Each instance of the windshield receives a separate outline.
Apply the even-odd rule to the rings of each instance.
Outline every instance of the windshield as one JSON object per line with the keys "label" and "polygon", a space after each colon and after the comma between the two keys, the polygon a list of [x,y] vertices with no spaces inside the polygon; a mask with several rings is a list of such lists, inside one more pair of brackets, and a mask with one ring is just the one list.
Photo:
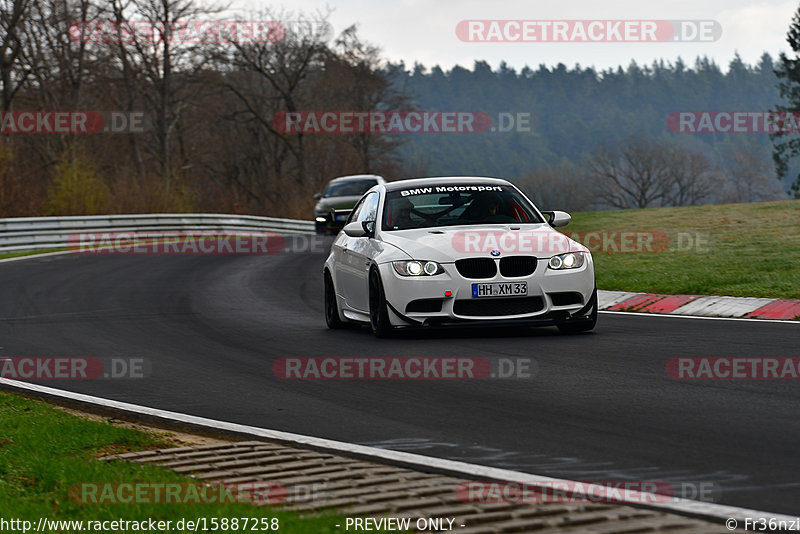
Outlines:
{"label": "windshield", "polygon": [[359,180],[336,182],[329,184],[323,195],[324,198],[346,196],[361,196],[378,182],[374,179],[366,179],[364,180]]}
{"label": "windshield", "polygon": [[536,213],[527,200],[513,188],[506,186],[482,185],[449,185],[426,187],[396,191],[387,193],[382,225],[383,230],[398,230],[457,225],[524,223],[539,223],[544,222]]}

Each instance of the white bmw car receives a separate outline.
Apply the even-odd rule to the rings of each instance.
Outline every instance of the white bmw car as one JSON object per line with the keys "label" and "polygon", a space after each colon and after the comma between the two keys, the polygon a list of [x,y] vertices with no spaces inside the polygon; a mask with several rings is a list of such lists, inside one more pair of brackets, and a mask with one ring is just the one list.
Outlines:
{"label": "white bmw car", "polygon": [[337,235],[324,266],[325,310],[327,326],[337,329],[347,322],[369,324],[375,336],[387,336],[394,328],[454,325],[509,325],[556,326],[565,334],[591,330],[596,324],[598,307],[592,256],[584,246],[552,228],[567,225],[571,216],[561,211],[541,212],[523,193],[506,180],[470,177],[412,179],[376,185],[358,201],[342,231]]}

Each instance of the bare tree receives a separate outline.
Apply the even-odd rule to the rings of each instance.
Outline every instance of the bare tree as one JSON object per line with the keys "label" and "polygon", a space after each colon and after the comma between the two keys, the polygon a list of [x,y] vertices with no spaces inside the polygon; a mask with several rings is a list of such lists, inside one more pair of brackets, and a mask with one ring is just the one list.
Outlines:
{"label": "bare tree", "polygon": [[23,85],[30,73],[22,61],[24,38],[24,26],[31,0],[0,0],[0,82],[2,86],[0,90],[0,108],[4,111],[9,111],[15,95]]}
{"label": "bare tree", "polygon": [[663,155],[667,166],[666,172],[667,176],[665,187],[664,204],[674,206],[696,205],[710,199],[714,191],[715,179],[713,165],[703,153],[676,144],[666,148]]}
{"label": "bare tree", "polygon": [[[113,0],[110,9],[116,21],[136,19],[138,24],[146,23],[154,30],[152,37],[135,32],[132,37],[117,44],[117,55],[129,91],[137,89],[148,108],[154,112],[155,154],[168,195],[173,178],[186,168],[191,162],[185,151],[185,140],[180,136],[181,130],[180,122],[187,109],[192,106],[193,102],[208,87],[199,82],[200,75],[208,61],[205,43],[191,42],[183,43],[176,37],[185,26],[200,20],[207,20],[223,10],[222,6],[207,4],[200,5],[194,0]],[[179,161],[172,161],[177,153]]]}
{"label": "bare tree", "polygon": [[[136,63],[133,52],[133,47],[128,47],[120,38],[120,42],[110,43],[107,51],[110,68],[106,70],[103,82],[108,86],[117,90],[111,92],[120,108],[130,113],[143,106],[143,99],[142,94],[145,89],[145,84],[142,79],[143,74]],[[127,15],[132,9],[132,0],[110,0],[103,12],[118,28],[122,28],[127,21]],[[141,180],[146,172],[138,135],[131,133],[127,136],[137,177]]]}
{"label": "bare tree", "polygon": [[559,209],[573,211],[582,211],[589,208],[594,202],[591,190],[587,185],[586,171],[579,166],[565,159],[555,165],[549,167],[536,169],[520,176],[515,183],[542,209]]}
{"label": "bare tree", "polygon": [[[395,90],[385,75],[381,72],[382,62],[379,48],[369,45],[358,38],[356,25],[344,30],[335,41],[332,53],[327,55],[325,63],[325,76],[322,81],[328,89],[325,93],[325,98],[341,109],[349,108],[360,111],[377,111],[383,109],[397,110],[408,109],[410,105],[409,98]],[[359,153],[361,171],[374,173],[379,165],[385,165],[387,157],[407,140],[367,130],[348,136],[351,146]]]}
{"label": "bare tree", "polygon": [[600,200],[613,208],[643,208],[659,205],[665,198],[670,178],[669,163],[665,155],[665,148],[662,143],[640,139],[632,139],[623,143],[613,152],[603,148],[586,161],[590,176],[594,181]]}
{"label": "bare tree", "polygon": [[[94,56],[84,40],[71,38],[70,28],[75,23],[92,20],[97,16],[97,9],[92,0],[39,0],[30,6],[24,37],[24,61],[29,74],[29,84],[21,98],[30,106],[44,110],[85,109],[87,102],[95,100],[85,94],[86,87],[91,85],[93,66],[97,64]],[[53,166],[65,156],[68,160],[73,159],[78,141],[72,136],[48,136],[38,142],[27,141],[40,155],[42,160]]]}
{"label": "bare tree", "polygon": [[723,202],[750,202],[785,199],[788,195],[776,178],[775,166],[770,158],[769,147],[761,144],[755,140],[739,137],[725,145],[721,152],[721,169],[724,180],[722,184],[719,200]]}
{"label": "bare tree", "polygon": [[97,15],[97,9],[92,0],[39,0],[31,6],[30,21],[26,33],[27,62],[34,82],[37,104],[45,109],[74,109],[83,107],[85,81],[90,75],[93,61],[85,40],[70,38],[70,27],[76,23],[93,20]]}
{"label": "bare tree", "polygon": [[271,142],[268,147],[272,162],[272,170],[277,177],[285,174],[285,166],[291,162],[294,167],[294,181],[298,183],[306,182],[308,178],[306,172],[305,136],[302,132],[289,137],[274,127],[273,116],[280,111],[295,112],[301,110],[305,99],[311,102],[311,95],[304,91],[305,84],[314,71],[320,69],[328,49],[326,42],[330,30],[326,15],[319,13],[301,16],[288,12],[275,12],[264,9],[255,16],[261,20],[281,21],[285,29],[285,34],[262,43],[236,43],[234,52],[226,58],[233,71],[228,78],[226,86],[240,102],[241,108],[234,117],[239,120],[254,121],[266,132]]}

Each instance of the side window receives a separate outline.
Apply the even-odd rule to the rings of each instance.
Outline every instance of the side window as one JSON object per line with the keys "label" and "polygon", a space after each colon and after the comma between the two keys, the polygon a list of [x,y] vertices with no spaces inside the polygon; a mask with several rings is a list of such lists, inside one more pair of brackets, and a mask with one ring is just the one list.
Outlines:
{"label": "side window", "polygon": [[359,201],[353,209],[346,223],[347,224],[356,221],[360,220],[358,215],[363,211],[365,204],[366,196]]}
{"label": "side window", "polygon": [[377,193],[373,192],[363,199],[362,206],[356,216],[355,220],[359,222],[371,221],[375,221],[377,217],[377,212],[379,195]]}

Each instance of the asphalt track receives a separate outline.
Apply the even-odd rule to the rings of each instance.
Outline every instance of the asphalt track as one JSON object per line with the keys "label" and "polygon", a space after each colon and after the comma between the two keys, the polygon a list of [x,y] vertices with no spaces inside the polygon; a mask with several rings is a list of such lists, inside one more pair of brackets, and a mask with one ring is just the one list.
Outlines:
{"label": "asphalt track", "polygon": [[[116,380],[45,380],[38,383],[71,391],[227,421],[569,479],[668,481],[676,488],[709,490],[714,502],[800,516],[800,382],[793,380],[743,381],[677,381],[666,376],[666,361],[678,356],[799,356],[800,326],[793,324],[602,314],[595,333],[564,337],[554,329],[432,331],[377,341],[364,329],[328,331],[323,320],[321,270],[325,253],[311,252],[258,256],[149,256],[71,254],[0,263],[0,357],[70,356],[145,358],[151,366],[148,378]],[[500,358],[534,358],[539,368],[534,378],[497,380],[281,380],[272,375],[275,358],[308,356],[480,356],[494,361]]]}

